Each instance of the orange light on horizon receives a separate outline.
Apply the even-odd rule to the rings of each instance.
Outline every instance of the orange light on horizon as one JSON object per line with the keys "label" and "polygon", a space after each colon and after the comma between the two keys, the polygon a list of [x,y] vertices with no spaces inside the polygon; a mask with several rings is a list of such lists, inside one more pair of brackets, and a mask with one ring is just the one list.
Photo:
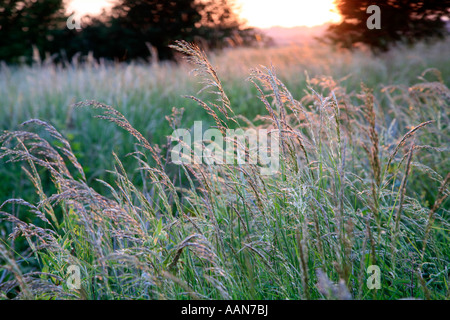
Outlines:
{"label": "orange light on horizon", "polygon": [[103,9],[107,9],[111,8],[116,1],[114,0],[72,0],[68,2],[67,12],[71,12],[75,11],[79,15],[85,15],[89,14],[92,15],[96,15],[101,13]]}
{"label": "orange light on horizon", "polygon": [[[239,0],[234,0],[239,9],[240,17],[247,21],[248,26],[260,28],[266,28],[276,26],[287,27],[304,26],[311,27],[329,22],[337,22],[342,18],[336,11],[333,0]],[[102,9],[108,9],[118,0],[70,0],[68,8],[69,12],[74,11],[80,15],[91,14],[93,15],[101,13]]]}
{"label": "orange light on horizon", "polygon": [[304,26],[311,27],[323,24],[329,22],[336,22],[340,21],[341,17],[337,12],[335,5],[333,0],[244,0],[235,0],[241,9],[241,17],[247,20],[247,25],[260,28],[267,28],[275,26],[286,27]]}

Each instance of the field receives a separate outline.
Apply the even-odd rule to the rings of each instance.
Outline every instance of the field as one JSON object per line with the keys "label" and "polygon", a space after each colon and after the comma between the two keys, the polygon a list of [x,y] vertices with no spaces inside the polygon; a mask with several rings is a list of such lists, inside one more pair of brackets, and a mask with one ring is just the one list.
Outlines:
{"label": "field", "polygon": [[[255,49],[241,48],[205,55],[185,43],[178,43],[179,63],[148,63],[114,64],[85,57],[60,65],[37,60],[33,66],[0,66],[0,129],[5,130],[0,139],[0,259],[0,298],[71,299],[450,299],[449,167],[450,65],[446,52],[450,52],[450,41],[397,48],[376,58],[364,50],[352,52],[336,51],[321,45]],[[177,128],[192,128],[195,121],[203,121],[203,127],[271,129],[280,133],[280,168],[274,175],[262,175],[258,165],[174,164],[170,162],[168,137]],[[80,286],[67,281],[68,271],[75,265],[80,272]]]}

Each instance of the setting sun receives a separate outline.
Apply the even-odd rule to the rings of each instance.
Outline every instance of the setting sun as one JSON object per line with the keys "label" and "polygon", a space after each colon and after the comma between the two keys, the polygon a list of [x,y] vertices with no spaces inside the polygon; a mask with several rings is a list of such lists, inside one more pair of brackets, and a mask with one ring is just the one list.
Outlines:
{"label": "setting sun", "polygon": [[95,15],[101,13],[102,9],[107,9],[111,7],[115,2],[114,0],[70,0],[68,6],[67,11],[71,12],[74,11],[80,15],[84,15],[88,14]]}
{"label": "setting sun", "polygon": [[[334,10],[335,6],[332,0],[275,0],[234,0],[239,8],[241,18],[246,20],[248,25],[253,27],[264,28],[275,26],[287,27],[302,26],[310,27],[323,24],[330,21],[336,22],[340,20],[340,15]],[[99,14],[103,8],[108,8],[116,1],[112,0],[72,0],[69,7],[69,11],[76,11],[79,15],[90,14]]]}
{"label": "setting sun", "polygon": [[237,3],[241,8],[241,17],[247,20],[249,26],[264,28],[275,26],[287,27],[302,26],[306,26],[310,27],[323,24],[330,21],[336,22],[340,20],[340,15],[336,12],[331,11],[335,8],[332,0],[299,0],[295,1],[291,0],[238,0]]}

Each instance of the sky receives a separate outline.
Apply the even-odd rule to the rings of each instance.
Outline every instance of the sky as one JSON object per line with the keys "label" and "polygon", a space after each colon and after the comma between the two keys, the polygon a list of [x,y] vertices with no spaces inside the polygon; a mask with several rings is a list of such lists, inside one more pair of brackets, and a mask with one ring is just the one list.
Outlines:
{"label": "sky", "polygon": [[[234,0],[239,7],[241,12],[240,16],[247,21],[247,25],[252,27],[265,28],[276,26],[286,27],[303,26],[314,27],[312,26],[321,25],[329,21],[339,21],[339,15],[335,12],[331,12],[334,9],[333,0]],[[71,0],[69,7],[69,11],[76,11],[79,15],[88,14],[95,14],[100,13],[103,8],[109,7],[113,0]]]}
{"label": "sky", "polygon": [[306,26],[310,27],[323,24],[329,21],[339,21],[339,14],[330,11],[334,9],[333,0],[245,0],[240,0],[236,2],[241,6],[241,17],[247,20],[249,25],[254,27],[265,28],[276,26],[288,27],[301,26]]}

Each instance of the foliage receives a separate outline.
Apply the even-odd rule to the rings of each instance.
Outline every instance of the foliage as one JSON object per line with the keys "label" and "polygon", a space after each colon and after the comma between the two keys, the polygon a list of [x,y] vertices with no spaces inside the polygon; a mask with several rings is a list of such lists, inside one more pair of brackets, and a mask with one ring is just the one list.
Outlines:
{"label": "foliage", "polygon": [[56,61],[69,61],[74,56],[92,53],[94,57],[121,61],[152,58],[153,61],[173,58],[173,53],[168,46],[171,42],[180,39],[201,43],[204,48],[221,48],[227,46],[252,45],[262,38],[257,31],[251,28],[245,28],[237,13],[232,1],[228,0],[214,0],[204,1],[196,0],[162,1],[148,0],[132,1],[124,0],[119,2],[109,11],[105,11],[99,16],[83,17],[80,30],[70,30],[66,25],[67,16],[64,12],[64,2],[60,0],[43,1],[19,0],[4,1],[0,9],[0,61],[17,62],[22,58],[27,62],[45,55]]}
{"label": "foliage", "polygon": [[[328,38],[333,42],[347,48],[351,48],[356,44],[365,44],[375,51],[386,51],[394,44],[401,42],[412,44],[425,38],[440,37],[445,37],[448,33],[446,26],[450,17],[450,5],[449,1],[432,0],[433,1],[424,1],[416,0],[412,1],[394,0],[390,1],[382,0],[366,0],[362,1],[346,0],[336,0],[338,10],[343,18],[343,21],[338,24],[331,25],[328,30]],[[367,8],[371,5],[377,5],[381,11],[381,29],[369,29],[365,23],[371,14],[366,12]]]}
{"label": "foliage", "polygon": [[[69,141],[47,122],[35,119],[24,123],[25,130],[8,130],[0,137],[2,158],[21,163],[39,198],[35,201],[15,197],[0,205],[0,212],[12,235],[0,243],[0,260],[4,268],[0,294],[2,298],[137,299],[350,299],[396,299],[410,297],[429,299],[449,299],[449,291],[449,174],[444,152],[449,135],[449,108],[450,92],[438,70],[429,68],[421,74],[419,82],[407,85],[395,84],[381,88],[391,107],[383,108],[378,93],[363,85],[352,91],[343,86],[345,79],[338,80],[325,76],[307,77],[303,96],[297,99],[271,68],[261,67],[253,70],[249,79],[255,88],[262,111],[253,121],[242,115],[218,77],[218,73],[199,48],[186,42],[178,42],[174,48],[189,56],[203,82],[209,86],[211,101],[193,98],[214,120],[221,130],[233,125],[280,130],[282,151],[280,171],[270,176],[262,176],[258,165],[239,165],[187,164],[174,167],[167,155],[168,144],[158,146],[136,130],[122,113],[104,103],[87,101],[76,104],[77,114],[90,107],[103,120],[117,125],[135,140],[135,151],[129,156],[138,164],[137,175],[129,174],[121,159],[114,153],[113,182],[100,181],[109,192],[99,193],[91,184]],[[81,289],[72,291],[65,282],[68,265],[79,265],[82,274]],[[378,265],[382,272],[381,289],[371,290],[365,285],[368,265]],[[20,256],[11,249],[19,237],[24,237],[31,247]],[[25,221],[7,209],[18,207],[28,210],[36,222]],[[182,110],[174,109],[168,120],[174,130],[181,124]],[[431,194],[430,203],[422,201],[421,195],[425,190]],[[53,190],[42,184],[44,176],[50,177]],[[418,183],[419,177],[431,184]]]}
{"label": "foliage", "polygon": [[[250,44],[256,40],[245,36],[255,32],[250,29],[242,29],[243,25],[238,16],[232,2],[228,0],[214,0],[204,1],[194,0],[172,1],[168,0],[164,1],[147,0],[141,1],[133,1],[123,0],[113,8],[112,19],[108,22],[113,26],[117,25],[123,33],[128,33],[126,37],[116,37],[121,39],[121,45],[126,48],[126,56],[130,58],[140,57],[144,58],[148,56],[148,45],[154,46],[157,50],[160,59],[171,58],[173,52],[168,48],[169,44],[178,39],[184,39],[195,42],[201,42],[204,46],[212,48],[222,47],[225,40],[243,36],[247,39],[246,43]],[[128,39],[135,42],[128,44]],[[115,31],[110,34],[115,35]]]}
{"label": "foliage", "polygon": [[0,61],[15,62],[22,56],[29,57],[33,57],[33,46],[38,50],[44,51],[49,49],[49,46],[53,44],[55,40],[52,35],[53,31],[58,28],[65,27],[65,23],[64,4],[63,0],[3,0],[0,4]]}

